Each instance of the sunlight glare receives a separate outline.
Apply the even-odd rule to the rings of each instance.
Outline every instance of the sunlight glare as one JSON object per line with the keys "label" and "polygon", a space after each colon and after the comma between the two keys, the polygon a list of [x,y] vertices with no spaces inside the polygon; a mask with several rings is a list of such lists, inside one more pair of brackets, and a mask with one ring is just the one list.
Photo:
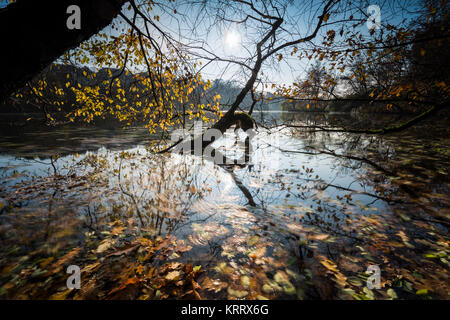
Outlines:
{"label": "sunlight glare", "polygon": [[225,35],[225,41],[226,45],[230,48],[234,48],[238,47],[241,41],[241,37],[239,33],[235,30],[231,30],[233,31],[228,31]]}

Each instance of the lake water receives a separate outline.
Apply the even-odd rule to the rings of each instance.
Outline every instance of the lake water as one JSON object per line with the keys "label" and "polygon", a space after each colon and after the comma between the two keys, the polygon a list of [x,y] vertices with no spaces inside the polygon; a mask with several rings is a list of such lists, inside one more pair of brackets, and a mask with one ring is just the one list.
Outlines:
{"label": "lake water", "polygon": [[[298,128],[280,126],[283,122],[301,126],[305,124],[332,127],[337,125],[375,123],[374,115],[352,118],[348,115],[312,114],[267,112],[254,117],[265,122],[251,141],[250,159],[242,165],[220,165],[193,155],[159,154],[152,151],[152,142],[160,138],[139,127],[123,129],[68,126],[53,128],[7,126],[11,121],[3,121],[0,143],[0,298],[46,298],[61,291],[73,298],[111,298],[103,292],[90,295],[66,292],[61,281],[65,273],[58,268],[70,252],[79,248],[74,262],[87,266],[107,263],[108,259],[123,259],[124,255],[111,255],[139,237],[153,241],[167,238],[175,248],[163,257],[139,260],[139,249],[133,261],[127,260],[127,266],[140,264],[132,271],[135,278],[152,269],[180,263],[198,266],[202,272],[197,278],[200,298],[261,299],[333,299],[448,298],[449,290],[448,268],[449,184],[448,176],[450,148],[447,128],[438,128],[429,124],[403,133],[379,136],[305,130]],[[213,146],[232,160],[246,153],[241,144],[245,137],[242,132],[237,136],[231,129]],[[380,287],[367,289],[368,267],[374,265],[381,269]],[[150,289],[160,291],[158,298],[174,297],[160,289]],[[144,298],[153,297],[145,290],[135,297]],[[91,276],[87,271],[85,286]],[[118,276],[113,282],[125,281]]]}

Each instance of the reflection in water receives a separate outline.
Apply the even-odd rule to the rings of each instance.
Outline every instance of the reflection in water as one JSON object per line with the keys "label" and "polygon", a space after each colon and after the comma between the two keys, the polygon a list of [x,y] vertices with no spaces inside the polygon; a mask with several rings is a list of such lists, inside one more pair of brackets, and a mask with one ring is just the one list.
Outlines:
{"label": "reflection in water", "polygon": [[[34,297],[34,291],[20,290],[23,274],[33,274],[50,293],[54,294],[48,275],[56,257],[64,258],[77,247],[91,248],[80,258],[84,262],[98,259],[97,255],[109,252],[121,241],[132,242],[137,237],[158,241],[166,237],[180,250],[160,259],[140,260],[144,265],[160,266],[169,260],[201,266],[198,292],[202,298],[369,298],[415,297],[418,290],[429,290],[424,296],[446,297],[448,290],[447,270],[448,266],[448,139],[431,139],[394,135],[385,137],[301,130],[302,124],[335,126],[347,120],[334,116],[266,113],[264,117],[266,121],[252,140],[252,153],[248,163],[240,166],[219,166],[195,156],[174,154],[157,155],[146,148],[146,134],[139,128],[124,130],[66,128],[51,130],[34,135],[24,132],[5,135],[0,142],[1,195],[0,236],[1,245],[0,276],[1,296],[21,298]],[[236,135],[231,131],[213,145],[228,158],[237,159],[246,151],[236,146]],[[365,286],[367,266],[379,264],[385,276],[380,290],[368,290]],[[282,120],[297,127],[279,127]],[[433,275],[425,274],[425,270],[433,270]],[[100,294],[88,297],[103,298]]]}

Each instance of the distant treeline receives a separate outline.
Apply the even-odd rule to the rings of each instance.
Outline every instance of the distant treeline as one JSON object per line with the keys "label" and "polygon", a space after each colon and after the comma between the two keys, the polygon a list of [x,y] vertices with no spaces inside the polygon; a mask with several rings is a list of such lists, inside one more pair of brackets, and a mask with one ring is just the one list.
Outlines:
{"label": "distant treeline", "polygon": [[[104,68],[97,71],[93,71],[87,67],[80,68],[76,66],[59,64],[53,64],[48,67],[24,87],[0,105],[0,113],[36,113],[51,114],[57,117],[73,111],[80,107],[72,88],[83,87],[99,87],[100,91],[107,92],[111,87],[111,81],[120,81],[120,87],[125,91],[127,96],[133,96],[133,101],[140,105],[147,103],[146,96],[134,94],[132,87],[136,85],[136,78],[148,76],[146,72],[140,73],[123,72],[115,68]],[[216,79],[211,82],[212,86],[203,97],[198,98],[201,103],[206,103],[219,93],[221,97],[221,108],[225,110],[234,100],[242,88],[236,81]],[[280,101],[259,101],[255,106],[255,110],[281,110]],[[252,105],[253,99],[248,93],[241,106],[244,110]],[[273,97],[269,93],[266,98]]]}

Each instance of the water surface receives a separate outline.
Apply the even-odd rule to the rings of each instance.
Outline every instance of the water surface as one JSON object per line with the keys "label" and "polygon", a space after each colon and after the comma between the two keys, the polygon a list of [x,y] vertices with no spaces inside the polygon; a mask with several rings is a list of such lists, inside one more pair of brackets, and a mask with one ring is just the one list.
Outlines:
{"label": "water surface", "polygon": [[[420,128],[395,135],[379,136],[305,130],[298,127],[306,124],[322,126],[375,122],[374,116],[352,118],[348,115],[285,113],[268,112],[254,116],[265,121],[251,141],[249,161],[240,165],[218,165],[194,155],[156,154],[151,147],[158,135],[150,136],[145,128],[137,127],[127,129],[69,126],[53,128],[31,127],[15,128],[4,125],[0,145],[0,207],[0,298],[64,297],[73,298],[112,298],[120,290],[105,292],[90,283],[93,271],[113,259],[120,260],[126,268],[104,283],[112,289],[128,279],[156,273],[153,269],[158,267],[167,283],[182,265],[191,264],[201,271],[195,278],[199,286],[195,291],[201,298],[290,299],[332,299],[448,298],[449,138],[444,134],[420,134]],[[70,261],[85,266],[86,279],[83,285],[91,289],[74,293],[64,289],[62,268]],[[246,134],[230,131],[213,145],[231,159],[237,159],[246,152],[241,143]],[[150,286],[137,292],[132,298],[180,298],[182,283],[172,291]],[[378,265],[382,271],[380,288],[371,290],[366,287],[367,269],[371,265]],[[143,239],[164,243],[162,255],[140,253]],[[126,250],[133,241],[141,241],[133,259]],[[282,122],[294,124],[296,128],[280,126]]]}

